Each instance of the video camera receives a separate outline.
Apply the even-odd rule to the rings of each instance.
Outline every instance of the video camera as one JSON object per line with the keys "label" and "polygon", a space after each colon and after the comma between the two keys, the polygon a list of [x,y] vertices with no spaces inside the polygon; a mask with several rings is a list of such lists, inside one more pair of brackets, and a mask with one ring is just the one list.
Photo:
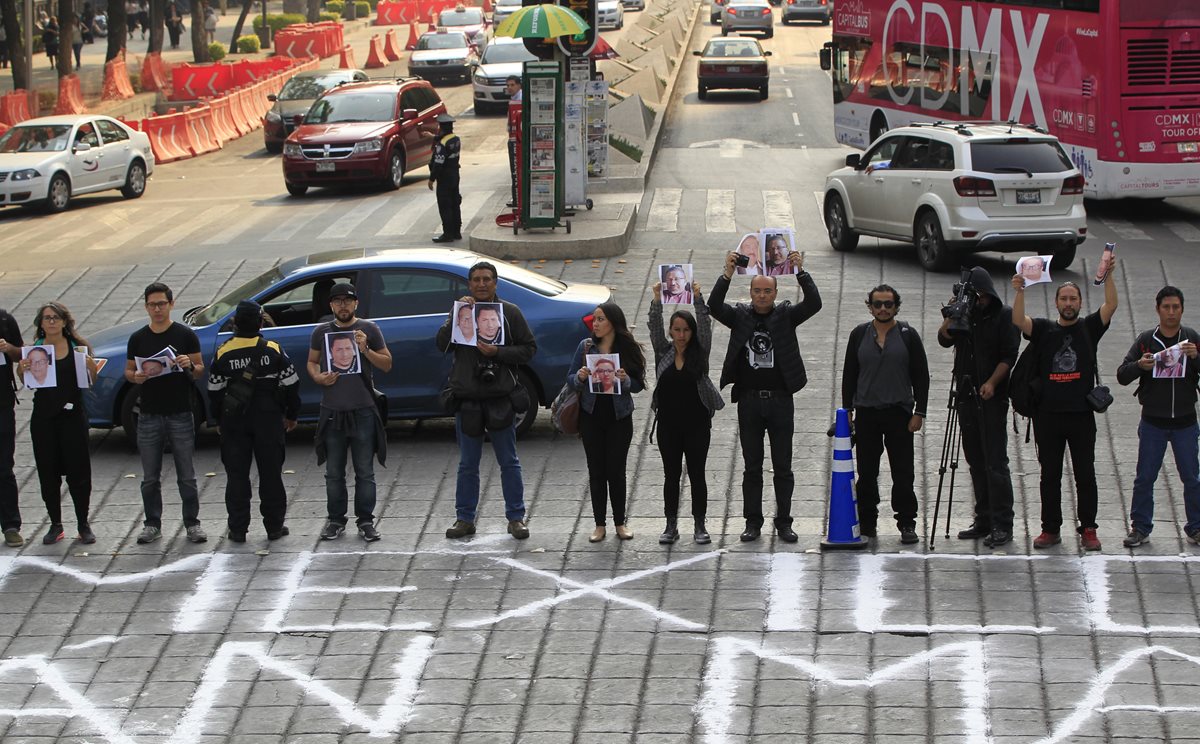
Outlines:
{"label": "video camera", "polygon": [[969,334],[971,330],[971,314],[978,298],[978,290],[971,282],[971,268],[962,268],[959,282],[953,285],[954,298],[946,305],[941,308],[943,318],[951,320],[946,331],[951,337]]}

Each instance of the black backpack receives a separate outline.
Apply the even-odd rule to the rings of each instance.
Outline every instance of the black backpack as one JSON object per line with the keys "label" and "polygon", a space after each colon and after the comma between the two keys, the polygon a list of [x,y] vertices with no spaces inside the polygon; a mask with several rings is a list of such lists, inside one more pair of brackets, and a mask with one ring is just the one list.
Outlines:
{"label": "black backpack", "polygon": [[1038,374],[1039,360],[1034,342],[1029,342],[1019,356],[1016,363],[1010,372],[1008,393],[1014,412],[1030,419],[1037,410],[1041,394],[1041,381]]}

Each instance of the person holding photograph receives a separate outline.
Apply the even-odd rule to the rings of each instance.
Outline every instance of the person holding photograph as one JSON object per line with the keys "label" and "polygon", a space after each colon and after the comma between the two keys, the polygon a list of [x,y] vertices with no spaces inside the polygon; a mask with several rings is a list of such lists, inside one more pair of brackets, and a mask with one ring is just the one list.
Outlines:
{"label": "person holding photograph", "polygon": [[[1139,447],[1130,511],[1130,530],[1123,543],[1128,548],[1139,547],[1148,541],[1153,528],[1154,484],[1161,471],[1168,443],[1171,447],[1183,488],[1186,521],[1184,528],[1186,538],[1192,545],[1200,545],[1200,429],[1196,416],[1197,386],[1200,381],[1200,367],[1197,363],[1197,331],[1181,324],[1185,298],[1179,288],[1168,285],[1160,289],[1155,298],[1159,323],[1155,328],[1143,332],[1136,338],[1117,371],[1117,382],[1125,386],[1137,381],[1136,395],[1142,408],[1138,429]],[[1155,354],[1173,347],[1179,348],[1186,358],[1181,364],[1183,375],[1176,377],[1154,376]]]}
{"label": "person holding photograph", "polygon": [[660,300],[661,286],[654,285],[649,311],[648,329],[655,358],[656,384],[651,403],[664,471],[663,497],[666,525],[659,539],[660,544],[672,544],[680,538],[677,525],[683,465],[685,458],[691,491],[691,509],[694,525],[694,539],[697,544],[710,544],[711,538],[706,528],[707,492],[705,468],[711,435],[711,422],[715,412],[724,408],[724,402],[708,375],[708,358],[711,345],[711,320],[698,283],[692,282],[695,314],[686,310],[678,310],[671,316],[666,335],[663,329],[663,305]]}
{"label": "person holding photograph", "polygon": [[1112,271],[1105,281],[1105,300],[1099,309],[1081,320],[1082,292],[1074,282],[1065,282],[1056,289],[1055,304],[1059,317],[1053,321],[1045,318],[1033,319],[1025,314],[1024,278],[1015,274],[1011,281],[1015,294],[1012,313],[1013,323],[1035,345],[1042,391],[1040,402],[1032,419],[1041,473],[1040,484],[1042,532],[1032,543],[1038,550],[1061,543],[1060,531],[1062,526],[1061,483],[1065,453],[1069,446],[1076,485],[1080,542],[1085,551],[1099,551],[1102,545],[1097,535],[1098,490],[1095,468],[1096,420],[1088,399],[1098,377],[1097,364],[1098,344],[1108,328],[1118,306],[1118,294]]}
{"label": "person holding photograph", "polygon": [[[348,454],[353,464],[355,476],[354,512],[359,535],[367,543],[382,538],[375,526],[376,488],[373,461],[377,458],[381,466],[386,464],[386,431],[376,401],[372,367],[386,374],[392,368],[393,358],[377,323],[355,317],[358,303],[355,287],[348,283],[338,283],[331,288],[329,298],[334,320],[317,325],[311,336],[307,367],[310,378],[323,388],[315,444],[318,465],[325,464],[327,522],[320,534],[322,541],[341,538],[347,524],[348,494],[346,475]],[[336,335],[329,348],[333,351],[333,342],[342,348],[341,338],[352,338],[351,355],[356,344],[360,360],[358,373],[350,374],[337,371],[338,357],[330,354],[334,368],[325,357],[326,335]]]}
{"label": "person holding photograph", "polygon": [[330,333],[326,335],[329,352],[329,370],[340,375],[356,374],[360,372],[360,363],[356,353],[355,335],[351,333]]}
{"label": "person holding photograph", "polygon": [[1046,262],[1041,256],[1029,256],[1021,258],[1018,264],[1018,273],[1025,281],[1026,286],[1044,281],[1044,273],[1046,269]]}
{"label": "person holding photograph", "polygon": [[619,393],[619,382],[616,376],[617,366],[612,358],[602,357],[591,364],[591,370],[589,386],[592,393],[613,395]]}
{"label": "person holding photograph", "polygon": [[56,374],[53,365],[53,359],[49,351],[43,348],[34,347],[27,350],[21,368],[25,376],[26,386],[32,389],[39,389],[45,387],[54,387]]}
{"label": "person holding photograph", "polygon": [[[193,462],[196,428],[193,411],[195,380],[202,378],[205,372],[199,339],[191,327],[170,320],[175,298],[169,286],[155,281],[146,287],[143,294],[149,324],[133,333],[128,340],[125,379],[136,387],[140,409],[136,430],[143,471],[141,490],[145,516],[143,529],[137,539],[137,544],[149,544],[161,539],[162,499],[161,476],[164,448],[170,443],[182,505],[183,520],[188,541],[195,543],[207,542],[207,538],[199,519],[199,497]],[[174,353],[174,364],[183,374],[164,374],[150,378],[136,366],[136,358],[160,357],[165,348]]]}
{"label": "person holding photograph", "polygon": [[502,306],[498,303],[475,303],[473,307],[479,342],[495,346],[500,346],[504,345],[503,330]]}
{"label": "person holding photograph", "polygon": [[[641,348],[629,330],[623,310],[613,302],[607,302],[594,309],[590,336],[581,340],[568,371],[567,381],[579,394],[579,430],[586,456],[595,528],[589,538],[589,542],[599,542],[606,537],[606,505],[611,500],[615,530],[619,539],[630,539],[634,536],[627,526],[626,501],[627,458],[633,435],[633,394],[644,390],[645,359]],[[592,373],[585,364],[585,356],[590,353],[619,354],[623,367],[615,371],[615,377],[620,383],[620,395],[597,395],[588,383]]]}
{"label": "person holding photograph", "polygon": [[662,295],[662,303],[667,304],[692,304],[692,290],[688,282],[687,273],[683,265],[672,265],[664,268],[661,279]]}
{"label": "person holding photograph", "polygon": [[760,247],[759,236],[753,233],[744,236],[738,246],[736,253],[748,259],[748,265],[744,266],[737,266],[736,273],[740,275],[758,275],[762,273],[761,268]]}
{"label": "person holding photograph", "polygon": [[[64,477],[73,502],[79,542],[90,545],[97,540],[89,524],[90,497],[92,488],[89,446],[89,423],[77,377],[75,348],[88,348],[88,342],[77,334],[73,317],[67,307],[56,301],[42,304],[35,317],[35,350],[54,357],[57,368],[57,386],[37,389],[34,394],[34,405],[30,425],[30,435],[43,500],[51,525],[42,540],[42,545],[50,545],[64,538],[61,491]],[[95,360],[87,353],[85,360],[89,380],[94,381],[98,370]],[[31,355],[20,364],[27,369],[34,362]]]}
{"label": "person holding photograph", "polygon": [[25,543],[21,533],[22,522],[19,505],[19,490],[14,470],[16,431],[15,413],[17,382],[16,367],[21,358],[22,336],[16,320],[5,309],[0,309],[0,365],[0,527],[3,531],[6,547],[20,548]]}
{"label": "person holding photograph", "polygon": [[764,274],[772,276],[788,275],[794,273],[792,265],[787,259],[789,251],[789,242],[786,234],[774,234],[769,236],[766,241]]}

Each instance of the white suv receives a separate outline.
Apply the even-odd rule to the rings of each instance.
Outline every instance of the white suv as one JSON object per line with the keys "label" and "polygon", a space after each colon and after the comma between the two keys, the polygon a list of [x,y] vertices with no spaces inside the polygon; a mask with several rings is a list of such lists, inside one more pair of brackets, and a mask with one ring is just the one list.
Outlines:
{"label": "white suv", "polygon": [[902,127],[886,132],[861,155],[847,155],[846,166],[827,175],[823,212],[831,244],[837,251],[854,251],[862,234],[914,243],[922,266],[931,271],[957,268],[960,253],[988,250],[1032,250],[1054,254],[1054,267],[1065,268],[1074,260],[1077,245],[1086,239],[1086,216],[1083,200],[1084,177],[1065,154],[1057,138],[1033,126],[1016,124],[939,122]]}

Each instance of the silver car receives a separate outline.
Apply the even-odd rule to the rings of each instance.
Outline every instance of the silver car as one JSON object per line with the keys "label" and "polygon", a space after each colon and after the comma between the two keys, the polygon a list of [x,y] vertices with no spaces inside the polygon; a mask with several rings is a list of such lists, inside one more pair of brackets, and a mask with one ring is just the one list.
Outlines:
{"label": "silver car", "polygon": [[794,21],[813,21],[818,22],[822,25],[829,25],[831,16],[831,9],[829,0],[783,0],[781,21],[785,26]]}
{"label": "silver car", "polygon": [[409,73],[431,81],[444,81],[455,79],[461,82],[469,82],[478,63],[477,48],[463,32],[441,29],[435,32],[427,32],[420,37],[409,61]]}
{"label": "silver car", "polygon": [[624,22],[624,12],[622,3],[617,0],[598,0],[596,8],[597,18],[597,26],[601,29],[619,29],[623,28]]}
{"label": "silver car", "polygon": [[773,38],[773,10],[766,0],[727,0],[721,16],[722,34],[745,32],[759,32],[763,34],[763,38]]}
{"label": "silver car", "polygon": [[509,96],[505,87],[507,79],[510,75],[522,76],[523,62],[537,60],[536,56],[527,50],[521,38],[497,37],[485,50],[472,79],[475,113],[480,114],[507,110]]}

